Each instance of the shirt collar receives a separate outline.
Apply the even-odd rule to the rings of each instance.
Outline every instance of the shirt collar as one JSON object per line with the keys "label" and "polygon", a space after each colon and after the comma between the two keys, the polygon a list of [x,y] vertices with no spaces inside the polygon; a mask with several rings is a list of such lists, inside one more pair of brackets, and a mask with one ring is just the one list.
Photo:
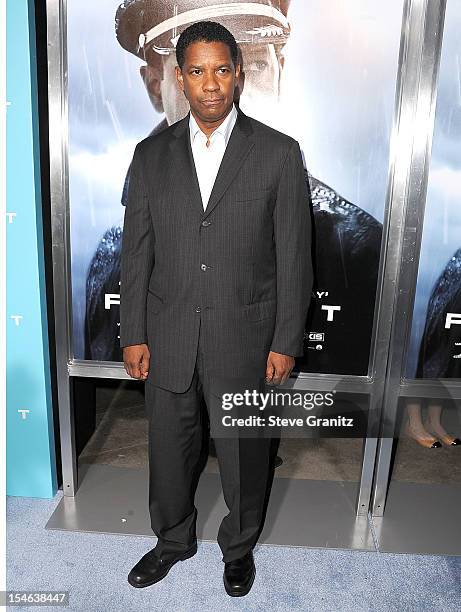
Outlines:
{"label": "shirt collar", "polygon": [[[223,122],[212,132],[211,137],[218,133],[222,134],[225,140],[226,147],[227,146],[231,133],[236,121],[237,117],[237,110],[234,102],[231,110],[228,114]],[[191,112],[190,111],[189,126],[191,143],[193,142],[198,132],[201,132],[205,137],[205,135],[201,130]]]}

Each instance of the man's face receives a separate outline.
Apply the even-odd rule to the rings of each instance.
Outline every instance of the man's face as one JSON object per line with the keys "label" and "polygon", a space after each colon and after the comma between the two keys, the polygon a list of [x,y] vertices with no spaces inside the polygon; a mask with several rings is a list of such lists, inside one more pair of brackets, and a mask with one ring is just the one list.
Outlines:
{"label": "man's face", "polygon": [[[270,124],[276,112],[276,107],[278,99],[283,56],[278,57],[273,44],[241,44],[242,62],[240,75],[237,81],[236,96],[243,111],[248,114]],[[159,111],[163,108],[168,124],[172,124],[185,116],[189,110],[189,104],[180,87],[175,74],[175,68],[177,64],[175,53],[165,56],[159,56],[159,61],[163,62],[161,69],[153,72],[153,68],[145,66],[152,76],[149,81],[144,77],[145,84],[149,91],[151,100],[155,107]]]}
{"label": "man's face", "polygon": [[196,119],[211,126],[215,123],[221,121],[228,113],[233,102],[236,80],[239,76],[240,66],[234,67],[228,45],[221,42],[211,42],[197,41],[186,47],[182,69],[176,66],[175,74],[180,89],[185,96]]}

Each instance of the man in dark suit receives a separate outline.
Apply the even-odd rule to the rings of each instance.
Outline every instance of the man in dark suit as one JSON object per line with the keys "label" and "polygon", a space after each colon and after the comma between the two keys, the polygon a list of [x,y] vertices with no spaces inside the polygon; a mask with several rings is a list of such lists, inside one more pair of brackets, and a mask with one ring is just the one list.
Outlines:
{"label": "man in dark suit", "polygon": [[[275,385],[286,382],[297,358],[303,354],[303,335],[313,282],[310,248],[311,216],[299,142],[244,114],[233,102],[239,71],[237,43],[231,33],[217,22],[196,22],[183,31],[176,45],[176,78],[191,108],[186,117],[137,144],[133,158],[122,242],[120,298],[120,342],[127,374],[146,383],[146,405],[149,421],[149,505],[152,527],[158,538],[157,545],[134,566],[128,578],[132,586],[144,587],[163,579],[175,562],[191,557],[197,551],[194,494],[198,479],[202,437],[200,403],[204,397],[212,428],[221,418],[212,399],[216,381],[248,379],[258,385],[261,379]],[[269,472],[270,437],[215,436],[215,443],[225,500],[229,510],[219,527],[218,540],[225,565],[223,578],[227,593],[233,597],[247,594],[256,575],[252,551],[261,533]]]}

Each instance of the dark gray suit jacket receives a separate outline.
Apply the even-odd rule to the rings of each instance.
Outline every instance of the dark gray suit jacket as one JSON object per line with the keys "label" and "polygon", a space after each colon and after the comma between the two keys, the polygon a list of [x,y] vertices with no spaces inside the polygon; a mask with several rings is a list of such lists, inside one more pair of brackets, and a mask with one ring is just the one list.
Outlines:
{"label": "dark gray suit jacket", "polygon": [[149,136],[136,146],[133,158],[122,240],[120,288],[120,346],[147,343],[151,355],[148,382],[176,392],[184,392],[190,384],[196,360],[198,337],[201,328],[207,369],[218,376],[233,373],[244,376],[248,369],[263,376],[269,350],[293,356],[303,356],[303,335],[313,281],[311,257],[311,214],[300,149],[296,140],[246,115],[238,108],[238,117],[227,146],[206,210],[203,207],[189,138],[189,114],[159,134]]}

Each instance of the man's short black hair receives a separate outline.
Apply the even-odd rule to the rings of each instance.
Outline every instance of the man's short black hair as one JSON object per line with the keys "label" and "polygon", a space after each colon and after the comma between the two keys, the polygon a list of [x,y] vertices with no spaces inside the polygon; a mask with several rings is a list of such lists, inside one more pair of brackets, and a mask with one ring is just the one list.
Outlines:
{"label": "man's short black hair", "polygon": [[181,34],[178,39],[176,47],[176,57],[178,65],[182,69],[185,59],[185,51],[189,45],[195,42],[221,42],[228,45],[234,67],[236,67],[238,59],[238,49],[236,41],[231,32],[221,24],[213,21],[203,21],[194,23],[186,28]]}

